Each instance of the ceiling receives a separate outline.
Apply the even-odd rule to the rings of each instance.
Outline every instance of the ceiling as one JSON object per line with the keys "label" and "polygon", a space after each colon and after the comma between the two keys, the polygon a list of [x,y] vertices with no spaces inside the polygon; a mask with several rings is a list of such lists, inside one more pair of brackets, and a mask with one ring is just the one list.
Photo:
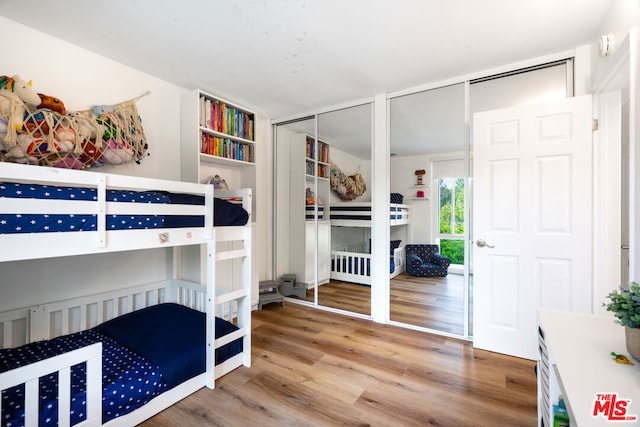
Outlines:
{"label": "ceiling", "polygon": [[182,0],[74,0],[56,1],[26,0],[0,0],[1,15],[186,88],[201,88],[252,108],[271,118],[282,117],[454,77],[569,49],[595,41],[597,29],[611,0],[332,0]]}
{"label": "ceiling", "polygon": [[[371,97],[377,94],[396,91],[475,73],[513,63],[569,50],[596,41],[598,27],[612,0],[320,0],[182,0],[71,0],[59,1],[23,0],[0,0],[0,15],[188,89],[199,88],[246,106],[270,118],[282,118]],[[334,128],[330,138],[346,140],[335,145],[346,146],[360,140],[360,149],[351,153],[361,158],[369,158],[370,145],[368,137],[349,121],[357,117],[370,122],[370,112],[361,109],[350,116],[335,115],[335,125],[328,119],[322,129]],[[419,141],[435,141],[451,130],[438,128],[438,121],[429,127],[433,135],[415,137],[426,126],[416,127],[408,113],[419,110],[399,100],[394,109],[410,128],[404,133]],[[392,137],[397,145],[392,151],[401,151],[401,133]],[[339,126],[346,121],[352,126]]]}

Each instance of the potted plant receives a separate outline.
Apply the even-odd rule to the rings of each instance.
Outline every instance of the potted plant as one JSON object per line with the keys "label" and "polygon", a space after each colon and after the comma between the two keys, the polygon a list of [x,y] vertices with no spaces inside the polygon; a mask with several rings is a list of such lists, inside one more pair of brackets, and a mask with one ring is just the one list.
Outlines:
{"label": "potted plant", "polygon": [[620,286],[620,290],[614,290],[607,295],[610,301],[604,304],[607,310],[614,313],[617,323],[625,327],[626,347],[631,356],[640,361],[640,283],[632,282],[627,286]]}

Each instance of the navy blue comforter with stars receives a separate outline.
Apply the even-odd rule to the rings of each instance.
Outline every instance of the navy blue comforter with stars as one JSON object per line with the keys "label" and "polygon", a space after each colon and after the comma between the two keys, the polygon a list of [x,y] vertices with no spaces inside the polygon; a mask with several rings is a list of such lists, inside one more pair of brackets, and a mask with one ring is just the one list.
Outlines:
{"label": "navy blue comforter with stars", "polygon": [[[18,212],[14,214],[0,214],[0,234],[33,233],[83,231],[97,231],[97,216],[92,214],[24,214]],[[60,200],[97,201],[97,192],[95,188],[57,186],[34,184],[0,182],[0,199],[8,198]],[[205,217],[194,215],[107,215],[106,220],[106,230],[128,230],[189,227],[203,227]],[[139,203],[204,205],[204,196],[181,194],[157,191],[106,190],[106,202],[124,202]],[[241,206],[222,199],[214,198],[214,226],[246,225],[249,215]]]}
{"label": "navy blue comforter with stars", "polygon": [[[103,422],[128,413],[141,406],[165,390],[166,386],[158,366],[96,330],[90,330],[60,337],[47,341],[37,342],[13,349],[0,350],[0,371],[6,371],[12,369],[99,342],[103,342]],[[57,425],[57,389],[58,375],[54,374],[40,378],[39,385],[40,391],[39,410],[40,426]],[[86,364],[82,363],[73,367],[71,371],[71,424],[74,425],[86,419]],[[18,427],[24,425],[24,384],[2,392],[2,427]]]}
{"label": "navy blue comforter with stars", "polygon": [[[83,214],[25,214],[17,213],[0,215],[0,232],[4,234],[15,233],[32,233],[66,231],[95,231],[97,227],[97,215]],[[92,188],[55,186],[17,183],[0,183],[0,197],[32,199],[63,200],[97,201],[97,190]],[[107,220],[107,230],[160,228],[164,226],[164,215],[108,215]],[[169,196],[160,192],[146,192],[107,190],[107,201],[166,204],[171,202]]]}
{"label": "navy blue comforter with stars", "polygon": [[[142,406],[156,396],[205,371],[205,324],[206,314],[174,303],[164,303],[138,310],[110,320],[90,330],[76,333],[11,349],[0,349],[0,373],[92,344],[102,342],[103,381],[102,418],[103,423],[126,414]],[[57,373],[40,379],[39,426],[57,425]],[[0,427],[24,426],[24,386],[18,386],[2,392],[2,408]],[[80,364],[72,367],[71,414],[71,424],[74,425],[85,419],[86,365]],[[216,365],[241,352],[243,347],[241,338],[215,350],[215,361]],[[215,337],[219,338],[238,329],[235,325],[215,317]]]}

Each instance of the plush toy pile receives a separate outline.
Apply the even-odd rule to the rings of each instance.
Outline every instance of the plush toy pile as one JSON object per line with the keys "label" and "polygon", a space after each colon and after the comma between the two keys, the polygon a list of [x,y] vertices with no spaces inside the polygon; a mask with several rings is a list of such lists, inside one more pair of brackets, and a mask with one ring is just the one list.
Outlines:
{"label": "plush toy pile", "polygon": [[26,83],[17,76],[0,76],[0,161],[4,161],[78,169],[100,166],[108,164],[115,165],[132,161],[138,162],[147,155],[148,146],[134,100],[112,105],[95,107],[91,110],[74,112],[67,112],[63,102],[57,98],[48,95],[37,93],[31,88],[31,82]]}
{"label": "plush toy pile", "polygon": [[341,200],[351,201],[364,194],[366,190],[366,183],[359,171],[352,175],[345,175],[332,161],[330,165],[331,171],[330,179],[331,189],[337,193]]}

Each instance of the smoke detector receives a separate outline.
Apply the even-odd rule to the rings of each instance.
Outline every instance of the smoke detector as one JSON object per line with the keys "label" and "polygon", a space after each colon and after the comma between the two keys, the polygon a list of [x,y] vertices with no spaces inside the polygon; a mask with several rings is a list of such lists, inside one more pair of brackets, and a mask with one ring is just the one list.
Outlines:
{"label": "smoke detector", "polygon": [[611,51],[612,40],[612,36],[611,33],[608,34],[600,36],[599,43],[599,51],[600,55],[604,57],[609,55]]}

